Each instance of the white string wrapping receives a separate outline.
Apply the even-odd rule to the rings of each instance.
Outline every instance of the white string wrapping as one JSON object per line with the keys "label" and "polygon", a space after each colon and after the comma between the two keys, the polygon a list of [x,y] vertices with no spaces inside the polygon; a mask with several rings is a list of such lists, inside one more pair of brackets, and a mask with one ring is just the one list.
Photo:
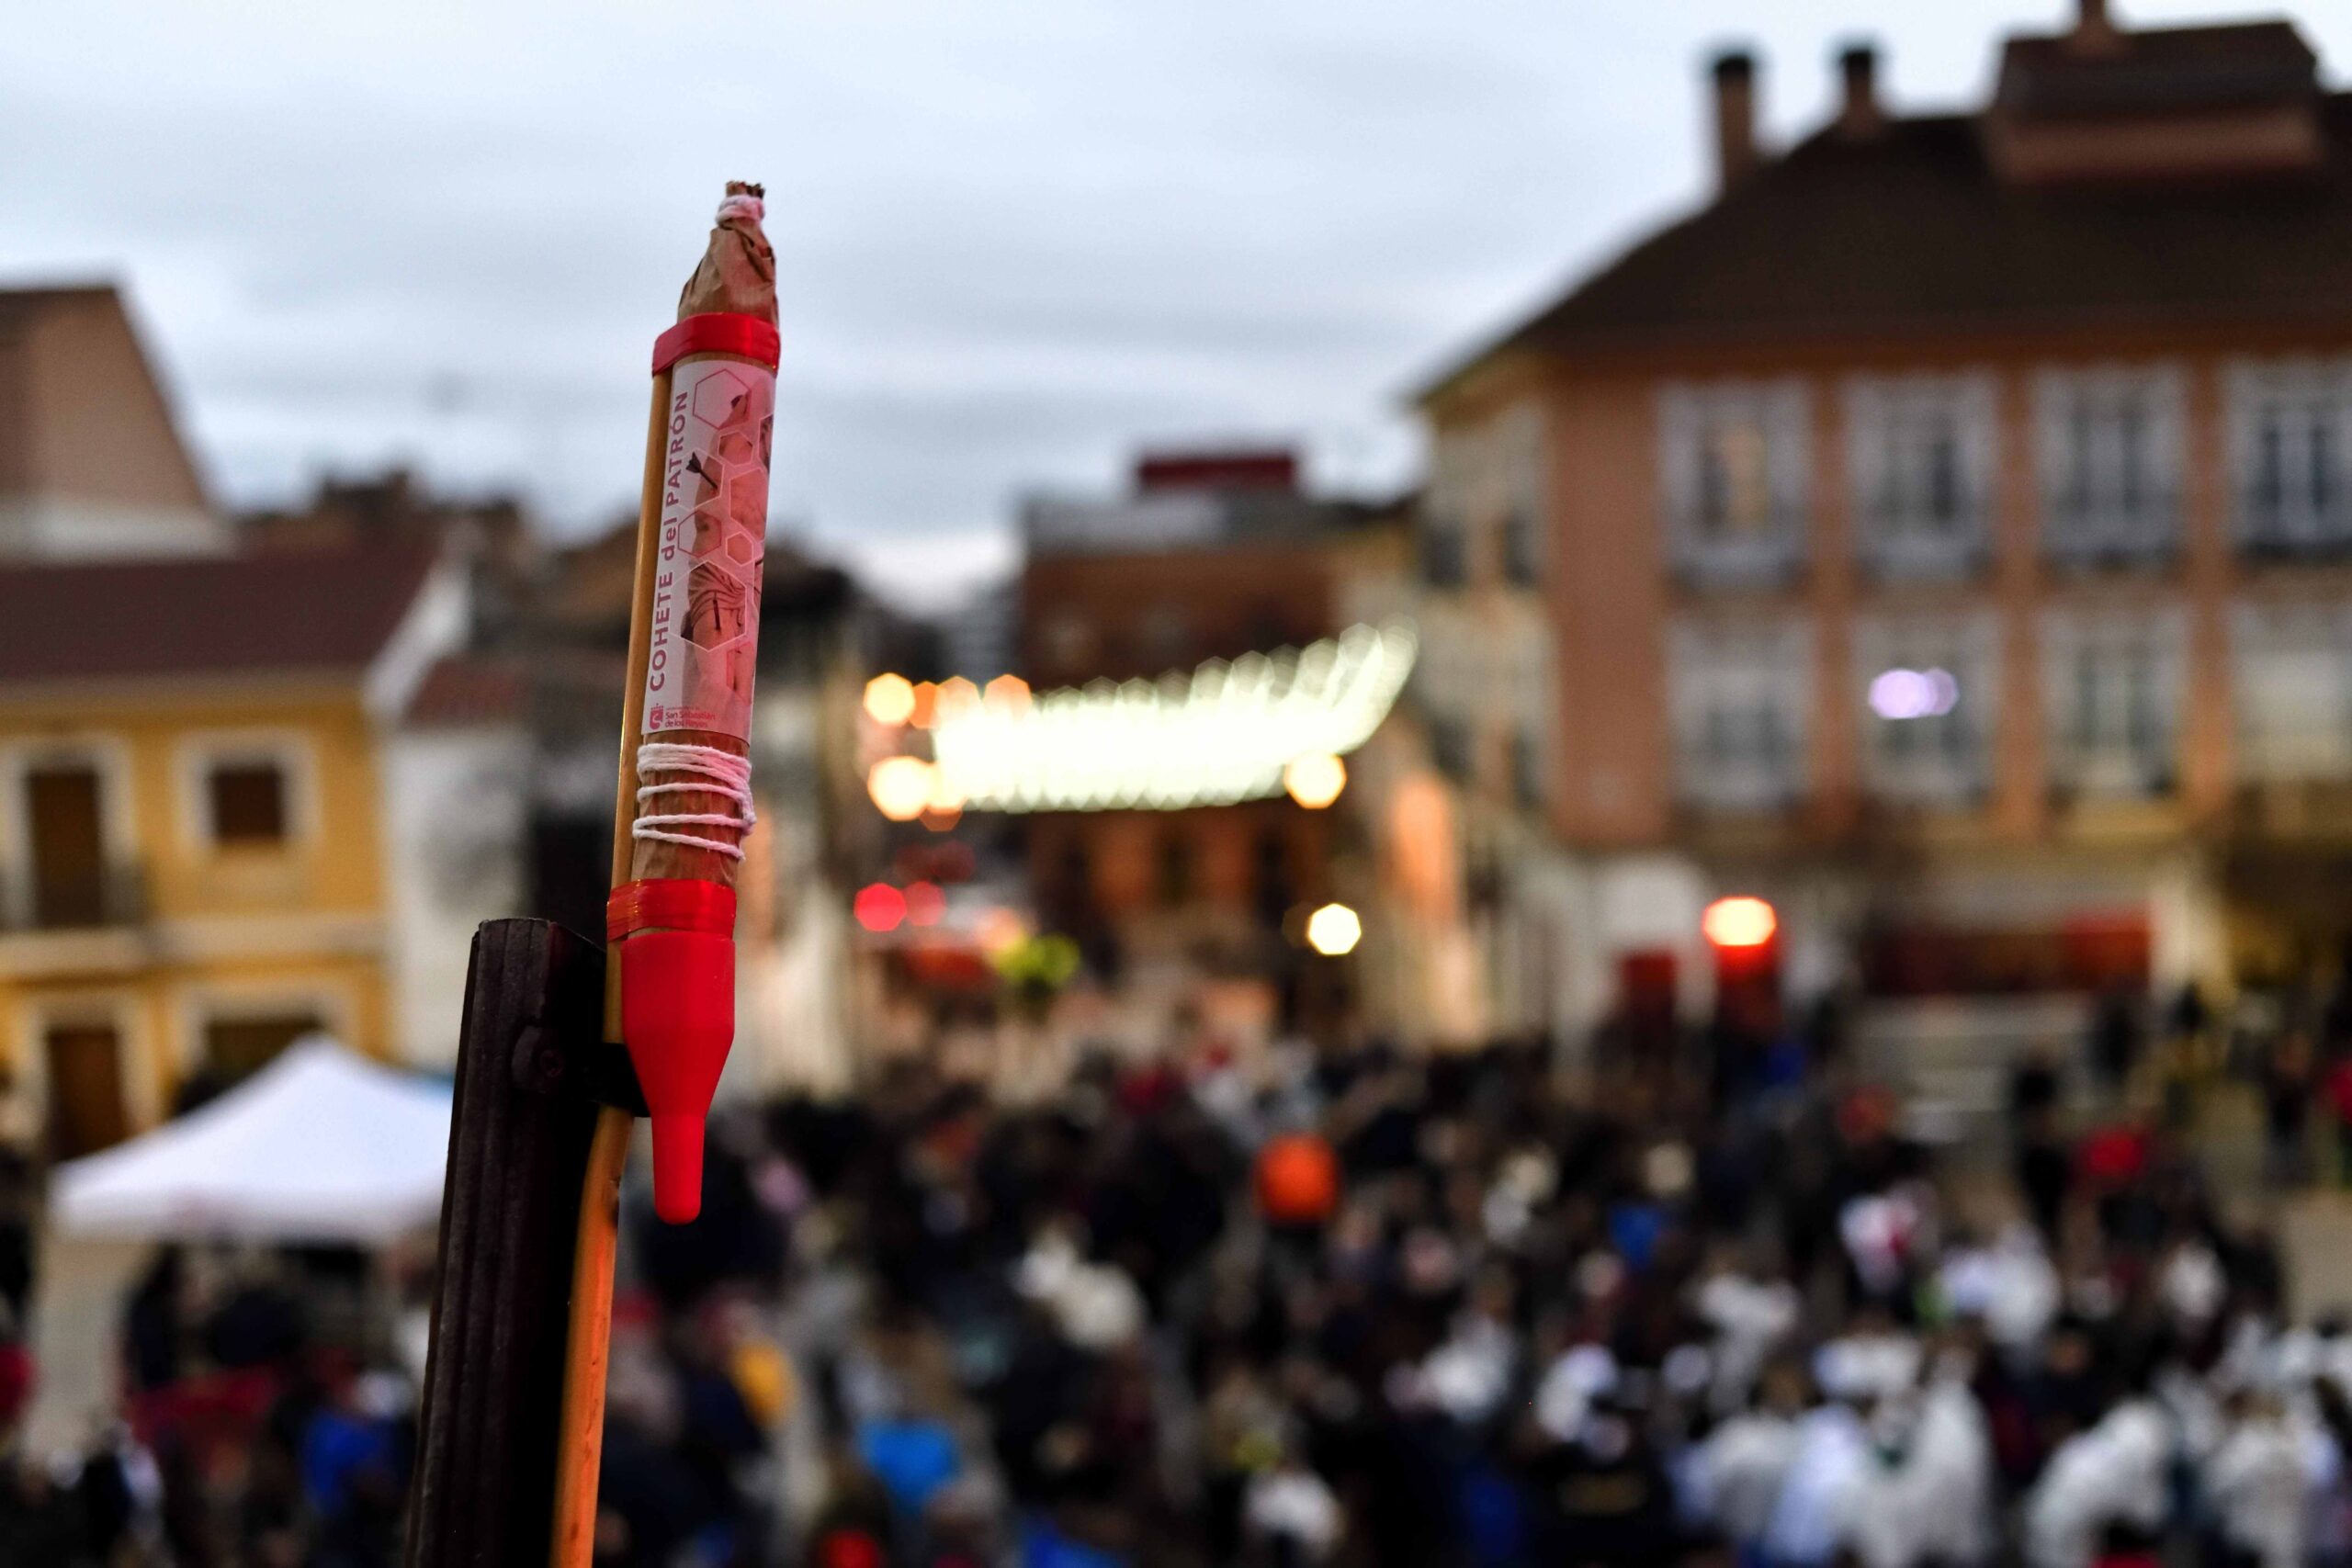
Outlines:
{"label": "white string wrapping", "polygon": [[[638,750],[635,767],[640,780],[655,773],[684,773],[697,781],[639,784],[635,795],[639,813],[630,829],[633,839],[659,841],[716,852],[741,862],[744,855],[739,839],[749,832],[757,820],[749,784],[751,770],[750,759],[718,748],[685,743],[645,742]],[[731,813],[647,813],[647,805],[659,795],[678,794],[711,794],[726,797],[737,809]],[[735,829],[738,842],[679,829],[707,827]]]}
{"label": "white string wrapping", "polygon": [[747,218],[757,222],[763,219],[763,201],[760,197],[745,193],[728,195],[723,198],[717,210],[717,220],[722,222],[730,218]]}

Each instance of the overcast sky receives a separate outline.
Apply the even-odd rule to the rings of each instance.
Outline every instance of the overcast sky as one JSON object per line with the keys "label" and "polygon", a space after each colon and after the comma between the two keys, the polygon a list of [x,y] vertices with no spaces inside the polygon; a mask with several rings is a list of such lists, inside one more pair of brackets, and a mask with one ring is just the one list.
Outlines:
{"label": "overcast sky", "polygon": [[[1296,441],[1326,485],[1378,490],[1410,478],[1418,450],[1402,394],[1424,374],[1704,190],[1702,61],[1725,40],[1761,48],[1768,127],[1786,138],[1822,117],[1836,45],[1874,32],[1899,107],[1952,107],[1982,94],[1998,31],[2060,23],[2072,0],[716,0],[547,5],[84,3],[15,27],[0,60],[0,276],[125,279],[218,495],[233,505],[288,498],[321,471],[362,472],[406,460],[451,488],[523,487],[557,527],[582,531],[632,505],[642,457],[647,353],[696,255],[724,178],[764,178],[785,320],[773,515],[910,598],[930,602],[1009,558],[1007,519],[1025,490],[1109,490],[1136,446],[1229,435]],[[2334,81],[2352,53],[2352,0],[2298,6]],[[2115,0],[2127,23],[2212,16],[2213,4]]]}

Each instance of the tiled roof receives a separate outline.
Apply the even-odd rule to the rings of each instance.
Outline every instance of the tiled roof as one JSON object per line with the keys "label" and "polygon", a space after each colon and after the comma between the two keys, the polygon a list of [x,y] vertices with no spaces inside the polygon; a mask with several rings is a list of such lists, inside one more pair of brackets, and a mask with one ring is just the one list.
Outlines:
{"label": "tiled roof", "polygon": [[[2276,178],[2048,189],[2003,182],[1988,158],[1977,119],[1964,116],[1892,118],[1871,135],[1825,130],[1764,164],[1702,209],[1646,237],[1522,323],[1447,369],[1426,389],[1432,393],[1496,354],[1524,350],[1550,354],[1951,330],[2352,319],[2352,95],[2325,95],[2313,105],[2325,152],[2316,168]],[[2274,33],[2256,27],[2245,69],[2279,75]],[[2218,91],[2211,72],[2180,90]]]}
{"label": "tiled roof", "polygon": [[426,580],[434,557],[423,548],[390,547],[362,550],[0,567],[0,682],[287,671],[358,673],[375,659],[402,620]]}
{"label": "tiled roof", "polygon": [[427,671],[411,699],[404,718],[409,725],[424,728],[452,728],[512,721],[523,713],[526,694],[523,670],[517,660],[455,653],[439,660]]}

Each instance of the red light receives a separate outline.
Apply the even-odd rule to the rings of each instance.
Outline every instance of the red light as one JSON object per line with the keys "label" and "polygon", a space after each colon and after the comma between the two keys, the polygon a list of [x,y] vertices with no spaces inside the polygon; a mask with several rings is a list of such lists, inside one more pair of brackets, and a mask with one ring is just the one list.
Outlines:
{"label": "red light", "polygon": [[907,919],[914,926],[926,927],[937,924],[945,913],[945,897],[942,889],[934,883],[923,881],[911,884],[905,891],[904,903]]}
{"label": "red light", "polygon": [[1742,949],[1762,947],[1772,940],[1777,929],[1777,915],[1770,903],[1754,897],[1738,896],[1716,899],[1706,908],[1702,919],[1702,931],[1709,942],[1717,948]]}
{"label": "red light", "polygon": [[855,896],[853,908],[854,919],[866,931],[876,933],[889,932],[899,927],[908,915],[908,897],[899,889],[888,884],[876,883],[864,887]]}

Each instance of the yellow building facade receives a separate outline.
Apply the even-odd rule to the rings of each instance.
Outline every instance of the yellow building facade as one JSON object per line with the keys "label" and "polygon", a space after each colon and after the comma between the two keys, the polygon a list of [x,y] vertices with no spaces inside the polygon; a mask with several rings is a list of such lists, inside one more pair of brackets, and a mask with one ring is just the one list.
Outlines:
{"label": "yellow building facade", "polygon": [[390,1055],[383,749],[392,717],[462,613],[461,594],[421,551],[374,551],[0,568],[0,1040],[19,1122],[38,1125],[53,1157],[86,1152],[163,1118],[190,1085],[232,1082],[303,1034],[321,1030],[370,1055]]}

